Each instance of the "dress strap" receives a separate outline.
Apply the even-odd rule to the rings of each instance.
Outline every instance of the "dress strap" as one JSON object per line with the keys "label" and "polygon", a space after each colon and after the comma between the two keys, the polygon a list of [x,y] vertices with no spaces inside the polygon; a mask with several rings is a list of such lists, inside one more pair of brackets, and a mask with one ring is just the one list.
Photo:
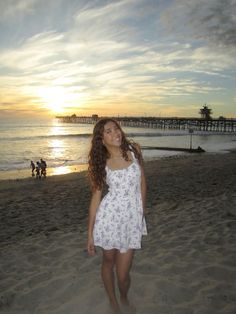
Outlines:
{"label": "dress strap", "polygon": [[137,161],[137,160],[133,151],[131,149],[130,151],[131,155],[134,163],[135,162]]}

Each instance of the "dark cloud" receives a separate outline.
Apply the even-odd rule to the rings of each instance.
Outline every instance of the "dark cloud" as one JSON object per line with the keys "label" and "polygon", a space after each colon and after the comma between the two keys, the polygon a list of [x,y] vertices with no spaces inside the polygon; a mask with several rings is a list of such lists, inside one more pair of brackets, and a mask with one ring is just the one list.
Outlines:
{"label": "dark cloud", "polygon": [[221,46],[236,46],[236,0],[193,0],[182,0],[178,1],[174,1],[170,7],[165,12],[162,19],[166,28],[178,37],[187,38],[206,41],[210,44]]}

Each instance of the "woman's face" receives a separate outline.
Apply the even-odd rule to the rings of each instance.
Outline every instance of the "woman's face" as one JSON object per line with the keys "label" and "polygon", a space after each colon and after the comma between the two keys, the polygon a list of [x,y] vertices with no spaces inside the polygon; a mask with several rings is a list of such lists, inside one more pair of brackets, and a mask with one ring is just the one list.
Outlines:
{"label": "woman's face", "polygon": [[122,140],[122,134],[120,128],[114,122],[110,121],[104,125],[103,138],[103,144],[107,147],[120,147]]}

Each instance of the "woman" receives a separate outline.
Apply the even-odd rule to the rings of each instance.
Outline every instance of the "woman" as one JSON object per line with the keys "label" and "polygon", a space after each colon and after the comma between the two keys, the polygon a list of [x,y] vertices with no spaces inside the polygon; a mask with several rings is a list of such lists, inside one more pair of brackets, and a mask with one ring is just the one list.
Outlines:
{"label": "woman", "polygon": [[[143,160],[139,146],[135,143],[129,141],[126,137],[119,124],[114,120],[110,118],[105,118],[98,121],[94,128],[91,148],[89,154],[89,176],[92,188],[92,196],[89,210],[88,233],[87,249],[90,256],[95,254],[95,246],[100,246],[103,250],[103,258],[101,272],[103,281],[110,303],[113,313],[121,313],[121,309],[115,294],[114,268],[115,268],[120,296],[120,303],[122,307],[131,308],[128,298],[128,292],[130,285],[130,278],[129,274],[135,249],[141,248],[141,238],[143,234],[147,234],[145,219],[146,184],[143,166]],[[103,189],[106,184],[108,185],[108,193],[102,198]]]}

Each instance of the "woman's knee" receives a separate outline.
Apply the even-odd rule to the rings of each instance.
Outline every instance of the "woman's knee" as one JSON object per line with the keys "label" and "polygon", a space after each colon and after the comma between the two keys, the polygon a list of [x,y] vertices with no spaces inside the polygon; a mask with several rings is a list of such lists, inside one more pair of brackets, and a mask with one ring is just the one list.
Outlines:
{"label": "woman's knee", "polygon": [[119,286],[122,286],[127,284],[130,280],[130,278],[129,273],[117,273],[117,278]]}
{"label": "woman's knee", "polygon": [[115,264],[115,253],[113,252],[103,252],[103,265],[110,268],[113,268]]}

